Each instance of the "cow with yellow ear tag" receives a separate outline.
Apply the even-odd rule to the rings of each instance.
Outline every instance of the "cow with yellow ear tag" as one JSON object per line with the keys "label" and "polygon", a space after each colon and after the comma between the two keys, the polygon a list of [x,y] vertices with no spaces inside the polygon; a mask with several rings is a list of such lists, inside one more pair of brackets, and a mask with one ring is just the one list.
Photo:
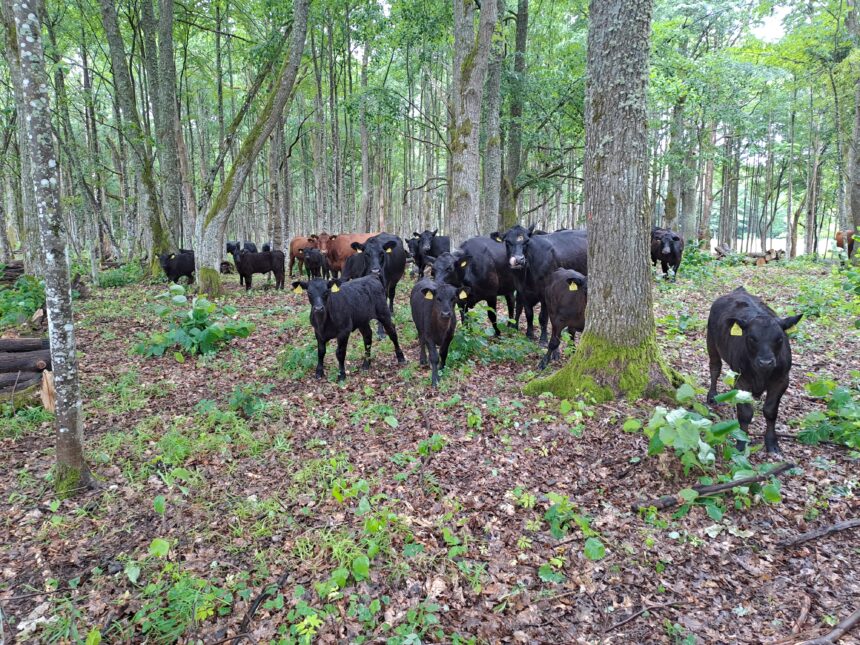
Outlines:
{"label": "cow with yellow ear tag", "polygon": [[346,380],[345,361],[349,337],[353,331],[360,331],[364,341],[365,354],[361,369],[369,370],[372,339],[370,323],[374,319],[378,321],[394,345],[397,360],[400,364],[405,361],[385,298],[383,287],[379,280],[371,275],[349,281],[314,279],[309,282],[293,282],[294,290],[306,291],[311,305],[310,321],[317,340],[318,359],[316,371],[317,378],[324,378],[324,360],[327,342],[332,339],[337,339],[338,381]]}
{"label": "cow with yellow ear tag", "polygon": [[467,300],[469,288],[455,286],[428,278],[423,278],[413,287],[410,300],[412,318],[417,330],[420,350],[420,365],[427,365],[428,357],[432,370],[431,385],[437,388],[439,379],[439,370],[445,368],[449,347],[456,328],[455,306],[458,302]]}
{"label": "cow with yellow ear tag", "polygon": [[[792,360],[790,339],[786,332],[794,328],[803,314],[781,318],[759,298],[748,293],[742,286],[729,293],[716,299],[711,307],[707,328],[707,345],[710,373],[710,386],[707,397],[709,404],[716,404],[717,384],[724,360],[737,375],[734,388],[750,393],[757,399],[766,393],[763,411],[766,423],[764,442],[767,453],[779,453],[775,427],[780,401],[788,387]],[[737,417],[741,429],[746,433],[753,416],[753,405],[747,400],[737,404]],[[739,450],[745,449],[745,441],[738,439]]]}
{"label": "cow with yellow ear tag", "polygon": [[545,305],[551,327],[551,334],[547,347],[547,351],[539,365],[539,369],[544,369],[550,361],[560,358],[559,348],[562,331],[567,329],[573,345],[577,332],[582,332],[584,328],[587,303],[587,277],[574,269],[556,269],[552,274],[544,291]]}
{"label": "cow with yellow ear tag", "polygon": [[[361,254],[365,257],[362,265],[363,275],[372,275],[377,277],[383,285],[389,305],[390,311],[393,315],[396,286],[405,273],[406,261],[406,251],[402,239],[397,236],[386,233],[381,233],[371,237],[364,242],[352,242],[351,247],[356,254]],[[381,325],[378,329],[378,337],[383,339],[384,335]]]}

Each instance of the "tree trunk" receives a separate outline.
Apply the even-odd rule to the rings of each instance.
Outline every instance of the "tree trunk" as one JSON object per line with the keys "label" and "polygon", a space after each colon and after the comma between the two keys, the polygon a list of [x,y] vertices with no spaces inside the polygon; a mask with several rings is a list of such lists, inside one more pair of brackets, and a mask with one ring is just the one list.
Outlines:
{"label": "tree trunk", "polygon": [[[860,231],[860,77],[855,81],[854,102],[854,118],[852,139],[850,149],[849,177],[850,217],[854,232]],[[860,257],[859,253],[854,257]]]}
{"label": "tree trunk", "polygon": [[837,89],[832,67],[828,67],[828,73],[833,95],[834,113],[834,123],[836,146],[837,146],[836,155],[838,214],[838,230],[846,230],[848,223],[848,215],[846,211],[845,186],[844,158],[843,153],[844,149],[843,140],[842,123],[838,89]]}
{"label": "tree trunk", "polygon": [[702,189],[702,211],[697,236],[701,247],[708,251],[711,238],[711,218],[714,195],[713,194],[714,166],[713,150],[715,149],[716,141],[716,123],[712,123],[708,128],[709,138],[708,149],[709,153],[705,165]]}
{"label": "tree trunk", "polygon": [[142,209],[149,224],[152,241],[152,254],[150,258],[150,271],[157,271],[157,255],[171,250],[171,242],[167,233],[168,228],[158,202],[152,157],[147,145],[134,99],[134,89],[127,64],[123,40],[120,32],[116,10],[113,0],[100,0],[102,21],[109,48],[113,81],[116,89],[116,98],[122,113],[123,134],[132,152],[131,157],[139,174],[141,188],[143,192]]}
{"label": "tree trunk", "polygon": [[522,117],[524,101],[529,0],[518,0],[516,27],[514,62],[514,71],[510,91],[509,125],[507,135],[507,149],[504,162],[505,170],[502,180],[500,202],[499,229],[504,231],[516,224],[518,219],[516,187],[522,160]]}
{"label": "tree trunk", "polygon": [[358,216],[364,231],[368,232],[373,230],[373,224],[371,220],[372,189],[371,182],[371,165],[369,151],[369,137],[367,124],[366,107],[368,84],[368,64],[370,53],[370,46],[368,43],[363,50],[360,75],[360,82],[361,92],[359,100],[359,116],[361,159],[361,180],[362,192]]}
{"label": "tree trunk", "polygon": [[283,114],[295,82],[304,47],[307,24],[308,0],[295,0],[293,10],[292,37],[290,50],[275,85],[250,132],[244,141],[224,182],[205,215],[198,218],[196,235],[197,247],[201,250],[196,256],[198,264],[197,279],[201,291],[214,296],[221,294],[221,286],[219,269],[222,253],[224,234],[229,217],[238,201],[245,183],[262,148]]}
{"label": "tree trunk", "polygon": [[479,26],[476,34],[474,22],[475,3],[453,0],[454,12],[454,36],[452,101],[453,125],[450,137],[451,163],[451,209],[448,229],[453,239],[464,240],[479,233],[480,160],[479,139],[481,124],[481,110],[492,37],[497,20],[498,4],[490,0],[481,4]]}
{"label": "tree trunk", "polygon": [[162,181],[163,201],[164,210],[175,243],[181,247],[184,220],[183,216],[181,178],[178,148],[178,132],[179,124],[176,91],[176,77],[173,42],[174,4],[173,0],[160,0],[160,9],[158,23],[159,49],[158,62],[159,81],[157,85],[158,93],[155,102],[160,104],[161,123],[157,123],[156,133]]}
{"label": "tree trunk", "polygon": [[45,265],[45,287],[49,334],[56,389],[56,408],[55,425],[57,441],[57,460],[54,482],[58,496],[65,497],[76,494],[90,485],[90,473],[83,454],[83,417],[79,390],[71,291],[66,244],[60,198],[59,170],[54,149],[48,91],[49,84],[40,32],[41,7],[38,0],[5,0],[4,4],[13,16],[16,29],[25,111],[21,120],[26,126],[26,135],[31,162],[33,187]]}
{"label": "tree trunk", "polygon": [[[488,68],[485,95],[486,115],[483,178],[483,191],[481,195],[479,211],[479,232],[486,234],[498,227],[501,184],[501,141],[500,137],[501,75],[504,56],[503,42],[500,38],[493,45]],[[498,10],[500,17],[505,9],[504,0],[498,0]]]}
{"label": "tree trunk", "polygon": [[570,362],[554,375],[528,384],[525,390],[532,395],[549,391],[563,398],[586,392],[599,401],[622,396],[634,399],[659,395],[669,388],[672,374],[663,362],[657,347],[652,302],[652,278],[649,263],[650,228],[644,208],[647,172],[647,117],[646,104],[650,24],[653,0],[592,0],[590,6],[587,57],[587,84],[585,108],[586,142],[584,175],[588,226],[589,293],[584,333]]}
{"label": "tree trunk", "polygon": [[683,118],[685,103],[685,97],[679,97],[673,107],[668,152],[668,181],[664,214],[663,226],[670,229],[675,229],[678,225],[678,210],[683,184],[684,147],[683,142],[684,133]]}

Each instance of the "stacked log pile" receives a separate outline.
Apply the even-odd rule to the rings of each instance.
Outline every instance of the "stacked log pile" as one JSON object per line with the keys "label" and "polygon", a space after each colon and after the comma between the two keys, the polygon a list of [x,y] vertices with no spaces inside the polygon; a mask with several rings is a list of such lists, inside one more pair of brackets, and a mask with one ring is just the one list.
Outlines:
{"label": "stacked log pile", "polygon": [[5,265],[4,269],[0,270],[0,285],[11,287],[17,280],[20,277],[24,274],[23,262],[19,261],[12,261]]}
{"label": "stacked log pile", "polygon": [[[746,264],[754,264],[757,266],[763,266],[771,262],[784,259],[785,255],[785,250],[780,250],[771,249],[765,252],[753,252],[747,253],[743,259]],[[726,244],[722,244],[713,249],[717,260],[721,260],[729,256],[733,253],[730,247]]]}
{"label": "stacked log pile", "polygon": [[6,338],[0,340],[0,398],[7,398],[35,386],[41,386],[43,371],[51,369],[51,362],[49,344],[48,339],[32,338]]}

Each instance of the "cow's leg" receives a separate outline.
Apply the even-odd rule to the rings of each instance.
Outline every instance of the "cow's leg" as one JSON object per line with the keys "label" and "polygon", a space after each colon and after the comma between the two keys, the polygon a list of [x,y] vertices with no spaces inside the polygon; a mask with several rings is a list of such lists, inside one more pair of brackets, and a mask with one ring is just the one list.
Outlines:
{"label": "cow's leg", "polygon": [[[740,403],[736,405],[737,413],[737,417],[740,427],[743,432],[748,434],[748,429],[753,416],[753,405],[749,403]],[[738,376],[735,385],[735,389],[750,391],[750,388],[745,381],[742,376]],[[737,440],[737,449],[742,452],[746,447],[746,442],[742,440]]]}
{"label": "cow's leg", "polygon": [[548,309],[545,302],[541,299],[540,304],[539,322],[541,331],[539,342],[540,347],[546,345],[547,341],[547,331],[548,313]]}
{"label": "cow's leg", "polygon": [[707,395],[707,402],[712,405],[715,404],[715,397],[717,393],[717,381],[721,373],[722,364],[722,360],[715,341],[709,333],[707,339],[707,350],[709,359],[710,379],[710,386]]}
{"label": "cow's leg", "polygon": [[253,275],[254,274],[250,273],[245,276],[245,285],[246,291],[250,291],[252,284],[252,277]]}
{"label": "cow's leg", "polygon": [[379,317],[379,321],[388,337],[391,339],[395,349],[395,353],[398,363],[402,364],[405,363],[405,357],[399,344],[397,333],[390,316]]}
{"label": "cow's leg", "polygon": [[[518,326],[518,320],[515,320],[514,315],[514,309],[515,299],[513,294],[507,293],[504,296],[507,306],[508,324],[507,322],[508,327],[516,329]],[[494,310],[495,312],[495,305]]]}
{"label": "cow's leg", "polygon": [[431,366],[431,386],[435,388],[438,386],[439,354],[434,341],[428,338],[426,341],[426,346],[428,350],[430,364]]}
{"label": "cow's leg", "polygon": [[424,334],[420,333],[418,338],[419,346],[419,366],[426,366],[428,363],[426,349],[426,343]]}
{"label": "cow's leg", "polygon": [[291,254],[289,259],[288,268],[288,272],[290,277],[293,277],[294,273],[294,269],[295,257]]}
{"label": "cow's leg", "polygon": [[553,357],[553,353],[556,351],[560,344],[560,334],[562,330],[555,319],[552,323],[552,333],[547,346],[547,351],[544,357],[539,364],[539,369],[541,370],[545,369]]}
{"label": "cow's leg", "polygon": [[450,345],[453,338],[453,332],[450,332],[444,339],[439,349],[440,357],[440,368],[445,370]]}
{"label": "cow's leg", "polygon": [[497,324],[497,314],[496,312],[497,300],[496,296],[491,298],[487,298],[486,301],[488,306],[487,313],[489,319],[495,332],[495,336],[501,336],[500,330]]}
{"label": "cow's leg", "polygon": [[336,355],[338,363],[338,381],[340,382],[344,381],[346,377],[345,368],[345,361],[349,337],[349,332],[341,333],[337,338],[337,344]]}
{"label": "cow's leg", "polygon": [[669,267],[668,263],[664,260],[661,260],[661,265],[663,277],[666,278],[668,277],[668,271]]}
{"label": "cow's leg", "polygon": [[776,432],[775,425],[778,414],[781,399],[788,386],[788,377],[783,380],[773,385],[773,389],[768,390],[763,408],[763,414],[766,420],[765,443],[766,452],[774,454],[780,454]]}
{"label": "cow's leg", "polygon": [[530,316],[530,312],[522,296],[518,290],[515,297],[514,329],[518,329],[520,317],[525,310],[526,326],[527,324],[526,333],[526,337],[532,339],[534,334],[533,329],[533,320]]}
{"label": "cow's leg", "polygon": [[372,331],[369,324],[366,324],[359,328],[359,329],[363,339],[365,352],[364,359],[361,366],[361,370],[367,370],[370,368],[370,364],[372,341]]}
{"label": "cow's leg", "polygon": [[318,348],[317,349],[318,361],[315,374],[316,378],[320,379],[324,378],[324,367],[323,365],[326,352],[326,342],[318,336],[317,339]]}

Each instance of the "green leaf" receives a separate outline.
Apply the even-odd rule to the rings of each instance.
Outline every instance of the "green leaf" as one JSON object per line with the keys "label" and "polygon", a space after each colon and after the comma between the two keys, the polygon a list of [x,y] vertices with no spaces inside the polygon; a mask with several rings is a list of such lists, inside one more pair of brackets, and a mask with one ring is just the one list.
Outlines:
{"label": "green leaf", "polygon": [[101,634],[99,629],[93,628],[87,635],[85,643],[87,645],[100,645],[102,639]]}
{"label": "green leaf", "polygon": [[736,388],[725,393],[716,395],[714,400],[718,403],[729,402],[734,401],[734,400],[738,392]]}
{"label": "green leaf", "polygon": [[168,541],[161,538],[156,538],[152,540],[149,549],[149,554],[156,557],[164,557],[168,554],[170,546]]}
{"label": "green leaf", "polygon": [[554,571],[550,564],[543,564],[538,570],[538,574],[540,579],[545,582],[556,583],[561,583],[565,581],[565,577],[562,573]]}
{"label": "green leaf", "polygon": [[358,582],[366,579],[369,577],[369,569],[370,563],[368,557],[364,555],[360,555],[353,559],[351,567],[353,575]]}
{"label": "green leaf", "polygon": [[694,398],[695,396],[695,391],[693,387],[687,383],[683,383],[677,390],[675,396],[676,400],[680,403],[684,403]]}
{"label": "green leaf", "polygon": [[709,517],[716,522],[720,522],[724,516],[723,512],[716,503],[711,500],[705,504],[705,509]]}
{"label": "green leaf", "polygon": [[175,360],[179,363],[184,363],[185,361],[185,357],[181,352],[177,351],[175,353],[174,351],[174,356]]}
{"label": "green leaf", "polygon": [[679,491],[678,495],[686,502],[692,502],[696,500],[699,496],[698,492],[691,488],[686,488]]}
{"label": "green leaf", "polygon": [[762,497],[769,503],[776,504],[782,501],[779,484],[770,483],[763,486],[761,490]]}
{"label": "green leaf", "polygon": [[420,554],[424,552],[424,547],[422,544],[414,543],[410,543],[403,546],[403,553],[404,557],[408,558],[413,557]]}
{"label": "green leaf", "polygon": [[132,584],[136,584],[139,578],[141,571],[140,567],[136,563],[130,562],[125,565],[125,573],[129,580]]}
{"label": "green leaf", "polygon": [[166,501],[164,496],[158,494],[153,500],[153,506],[155,511],[160,515],[164,515],[166,508]]}
{"label": "green leaf", "polygon": [[343,588],[346,586],[349,575],[349,571],[345,568],[339,567],[332,572],[331,576],[331,580],[336,584],[338,588]]}
{"label": "green leaf", "polygon": [[562,416],[566,415],[573,410],[573,405],[566,398],[560,402],[559,411]]}
{"label": "green leaf", "polygon": [[586,540],[584,548],[584,554],[587,559],[593,561],[597,561],[605,557],[606,551],[605,547],[599,538],[591,537]]}
{"label": "green leaf", "polygon": [[184,295],[179,294],[181,295],[175,295],[170,299],[173,303],[178,305],[187,303],[187,297]]}
{"label": "green leaf", "polygon": [[399,423],[396,417],[390,415],[384,417],[384,422],[393,428],[397,428],[399,425]]}
{"label": "green leaf", "polygon": [[622,430],[625,432],[635,432],[642,428],[642,424],[639,420],[635,419],[629,419],[622,425]]}

